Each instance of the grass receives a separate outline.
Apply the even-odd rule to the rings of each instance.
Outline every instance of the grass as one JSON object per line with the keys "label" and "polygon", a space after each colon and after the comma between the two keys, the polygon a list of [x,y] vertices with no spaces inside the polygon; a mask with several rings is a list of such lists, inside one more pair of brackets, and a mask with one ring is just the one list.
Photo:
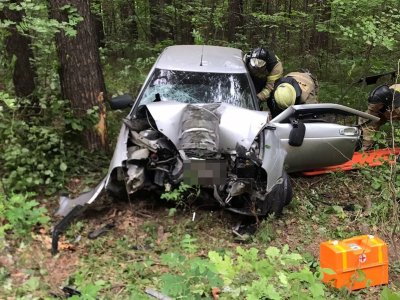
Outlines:
{"label": "grass", "polygon": [[[161,261],[162,254],[187,252],[190,257],[205,257],[211,249],[221,253],[234,250],[239,244],[235,240],[231,230],[238,217],[218,209],[213,210],[197,208],[195,202],[190,208],[178,209],[173,215],[163,202],[157,203],[139,199],[131,203],[116,203],[100,212],[90,212],[70,227],[63,242],[67,247],[54,257],[49,254],[49,232],[34,233],[24,238],[8,240],[0,257],[0,293],[4,298],[41,299],[50,299],[63,294],[59,287],[72,286],[82,293],[81,299],[148,299],[143,290],[147,287],[157,287],[160,283],[160,276],[169,270]],[[280,219],[268,218],[261,223],[257,232],[243,247],[253,247],[262,250],[269,246],[283,247],[287,243],[291,250],[300,252],[304,258],[304,263],[314,267],[318,266],[319,242],[331,239],[342,239],[361,234],[373,234],[385,240],[389,245],[390,282],[388,286],[394,291],[400,292],[400,261],[395,252],[395,244],[399,245],[399,235],[390,231],[393,225],[390,217],[384,221],[374,218],[374,209],[380,209],[384,200],[365,186],[366,182],[363,173],[356,171],[343,174],[338,173],[308,178],[298,177],[292,179],[295,197]],[[384,287],[372,287],[353,292],[329,290],[326,297],[344,299],[377,299]],[[92,241],[87,238],[89,232],[98,227],[106,224],[113,220],[117,226],[104,235]],[[193,212],[197,213],[193,222]]]}

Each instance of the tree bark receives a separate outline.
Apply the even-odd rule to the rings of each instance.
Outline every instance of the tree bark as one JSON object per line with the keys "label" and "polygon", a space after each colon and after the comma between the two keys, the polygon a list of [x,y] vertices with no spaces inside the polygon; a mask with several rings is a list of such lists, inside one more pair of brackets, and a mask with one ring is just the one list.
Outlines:
{"label": "tree bark", "polygon": [[193,1],[189,0],[185,1],[178,1],[176,2],[176,6],[179,12],[178,25],[179,31],[178,29],[179,34],[176,36],[175,41],[176,42],[180,44],[192,44],[194,43],[194,39],[192,33],[193,29],[192,20],[191,20],[194,13],[193,12],[192,7]]}
{"label": "tree bark", "polygon": [[236,33],[242,33],[243,31],[244,22],[243,13],[243,1],[241,0],[229,0],[228,9],[228,37],[229,41],[234,41]]}
{"label": "tree bark", "polygon": [[129,40],[137,40],[138,38],[138,30],[137,25],[135,19],[136,12],[135,11],[135,1],[128,1],[126,2],[121,4],[120,11],[121,11],[121,15],[123,22],[123,24],[126,23],[126,32]]}
{"label": "tree bark", "polygon": [[171,27],[172,21],[164,12],[165,5],[171,4],[169,0],[149,0],[150,10],[150,25],[151,41],[154,43],[158,43],[168,38],[172,38],[172,33],[173,31]]}
{"label": "tree bark", "polygon": [[315,51],[314,55],[318,50],[322,49],[326,49],[326,51],[329,44],[329,33],[325,32],[318,32],[316,29],[316,25],[321,22],[325,22],[331,18],[331,9],[330,5],[322,2],[319,2],[317,8],[317,13],[314,17],[314,23],[313,30],[311,38],[311,43],[312,47]]}
{"label": "tree bark", "polygon": [[[16,59],[13,74],[13,82],[16,96],[21,97],[28,97],[35,91],[35,79],[37,75],[35,67],[31,62],[34,57],[31,45],[31,39],[28,37],[22,34],[17,30],[16,25],[11,25],[8,29],[10,33],[5,42],[7,54],[11,57],[15,56]],[[16,23],[17,24],[21,22],[24,15],[23,11],[11,10],[5,7],[4,10],[0,12],[0,20],[4,20],[7,19]],[[11,1],[11,3],[19,4],[22,1],[18,0],[16,1]],[[36,98],[31,101],[36,102]]]}
{"label": "tree bark", "polygon": [[104,99],[106,95],[106,91],[101,67],[94,22],[90,10],[90,5],[89,0],[50,0],[50,7],[51,17],[59,21],[66,21],[68,18],[67,12],[62,8],[66,5],[73,5],[84,19],[76,25],[77,35],[73,37],[66,36],[63,31],[56,34],[56,43],[58,56],[60,63],[59,75],[63,97],[70,101],[75,117],[82,118],[86,116],[86,111],[94,106],[99,106],[99,115],[97,127],[84,130],[84,138],[86,146],[89,150],[99,150],[107,148],[107,134],[105,118]]}
{"label": "tree bark", "polygon": [[98,10],[94,12],[94,14],[92,10],[92,14],[94,25],[96,35],[97,43],[97,47],[101,47],[104,48],[105,46],[105,35],[103,22],[102,9],[102,1],[100,0],[93,0],[93,2],[96,6]]}

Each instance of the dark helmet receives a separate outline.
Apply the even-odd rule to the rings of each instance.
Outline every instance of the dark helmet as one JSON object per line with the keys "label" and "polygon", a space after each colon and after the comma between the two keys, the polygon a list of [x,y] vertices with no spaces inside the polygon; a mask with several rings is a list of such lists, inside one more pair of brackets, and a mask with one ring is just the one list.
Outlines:
{"label": "dark helmet", "polygon": [[258,47],[251,51],[250,55],[249,56],[249,66],[253,68],[261,68],[265,67],[271,55],[268,50],[262,47]]}
{"label": "dark helmet", "polygon": [[370,93],[368,100],[368,103],[375,104],[380,104],[389,105],[393,96],[393,90],[392,90],[386,85],[382,85],[377,87]]}

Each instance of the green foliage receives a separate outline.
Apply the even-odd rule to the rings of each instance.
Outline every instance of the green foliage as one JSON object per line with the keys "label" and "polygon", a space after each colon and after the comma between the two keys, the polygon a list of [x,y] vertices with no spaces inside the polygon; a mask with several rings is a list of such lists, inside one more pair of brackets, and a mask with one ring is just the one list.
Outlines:
{"label": "green foliage", "polygon": [[191,235],[187,234],[185,234],[181,242],[181,247],[188,253],[193,253],[197,252],[197,247],[195,243],[197,240],[196,238],[192,238]]}
{"label": "green foliage", "polygon": [[382,291],[380,296],[380,300],[400,300],[400,292],[396,292],[392,291],[387,287],[384,287]]}
{"label": "green foliage", "polygon": [[267,217],[269,218],[262,221],[256,233],[256,239],[261,242],[266,244],[272,241],[276,238],[276,233],[273,224],[276,220],[276,218],[272,215]]}
{"label": "green foliage", "polygon": [[325,287],[320,280],[321,276],[319,272],[313,274],[308,267],[302,264],[303,257],[296,253],[290,253],[287,244],[281,250],[275,247],[269,247],[261,254],[258,249],[252,248],[247,250],[240,247],[236,248],[237,256],[235,257],[230,254],[221,255],[213,251],[209,252],[210,261],[215,264],[216,272],[224,279],[224,285],[223,294],[226,299],[260,299],[267,297],[270,299],[322,299],[325,295]]}
{"label": "green foliage", "polygon": [[[152,45],[150,41],[151,16],[148,1],[135,1],[134,11],[128,9],[126,0],[92,2],[92,9],[104,24],[105,46],[100,50],[109,96],[128,92],[135,96],[157,56],[164,47],[191,39],[198,44],[228,45],[247,50],[259,44],[270,46],[284,62],[285,73],[305,66],[318,74],[321,83],[320,98],[322,102],[333,102],[364,110],[368,93],[373,88],[349,84],[368,73],[392,70],[398,55],[400,14],[397,0],[366,0],[290,1],[290,12],[287,1],[243,2],[244,27],[239,28],[234,40],[226,39],[229,1],[179,1],[163,6],[161,24],[173,24],[174,32],[169,32],[169,38]],[[48,3],[42,0],[0,1],[0,10],[6,6],[14,10],[24,10],[24,20],[17,24],[7,20],[0,20],[0,175],[9,197],[0,195],[0,239],[7,234],[26,235],[35,224],[48,222],[45,212],[29,194],[15,194],[10,191],[43,190],[49,194],[59,190],[68,178],[76,173],[87,174],[92,170],[98,172],[98,165],[106,166],[107,162],[89,165],[94,154],[85,153],[79,146],[78,134],[85,128],[93,125],[95,109],[89,110],[85,119],[76,119],[67,102],[61,100],[54,35],[61,30],[73,37],[81,18],[73,6],[67,5],[62,8],[69,14],[64,23],[49,19]],[[80,268],[70,280],[83,294],[82,299],[111,298],[120,296],[116,292],[121,283],[121,297],[142,300],[144,287],[153,284],[172,297],[183,299],[208,299],[212,287],[220,287],[222,299],[258,299],[267,297],[271,299],[323,299],[328,293],[319,280],[318,264],[315,257],[309,258],[288,251],[287,246],[282,249],[271,247],[265,251],[239,248],[236,253],[211,251],[207,260],[195,257],[201,238],[196,232],[177,237],[171,247],[180,246],[181,253],[165,251],[168,241],[161,246],[157,244],[157,224],[150,220],[141,226],[143,235],[137,234],[108,243],[101,240],[90,241],[89,255],[82,258]],[[314,236],[344,238],[359,234],[358,222],[371,226],[371,230],[383,224],[391,230],[398,228],[398,204],[400,179],[394,166],[386,165],[380,168],[362,169],[361,175],[331,174],[332,183],[326,187],[326,195],[352,180],[360,186],[358,198],[373,198],[372,208],[347,211],[336,200],[324,195],[323,187],[316,188],[313,183],[305,191],[304,197],[297,196],[287,215],[293,214],[292,218],[272,224],[269,220],[264,221],[252,242],[260,249],[272,241],[279,243],[281,236],[290,241],[297,240],[285,228],[301,227],[301,245],[305,247],[315,242]],[[9,33],[8,29],[13,25],[23,34],[31,38],[37,72],[35,97],[39,100],[39,111],[32,110],[29,101],[15,98],[12,91],[12,72],[17,58],[6,56],[5,38]],[[182,205],[190,195],[198,197],[200,189],[182,185],[163,194],[162,198]],[[39,286],[40,275],[36,274],[18,287],[18,296],[26,297]],[[395,128],[393,138],[388,128],[376,135],[374,140],[386,147],[388,138],[400,144],[400,129]],[[116,138],[120,125],[121,115],[112,113],[107,116],[112,121],[110,136]],[[398,291],[383,288],[381,299],[399,299]],[[66,234],[71,237],[80,233],[85,225],[78,221]],[[0,267],[0,284],[10,275],[6,268]],[[132,34],[131,25],[137,25],[138,35]],[[180,216],[168,219],[170,226]],[[225,237],[216,239],[221,247]],[[10,293],[13,288],[11,281],[7,281]],[[362,292],[354,297],[364,299]],[[399,272],[391,264],[391,272]],[[321,201],[333,203],[324,206]]]}
{"label": "green foliage", "polygon": [[73,296],[68,299],[79,300],[94,300],[98,299],[98,293],[103,289],[107,287],[109,285],[103,280],[99,279],[92,282],[88,282],[87,279],[88,274],[83,272],[78,272],[74,278],[73,283],[77,288],[77,290],[82,293],[81,294],[80,296],[76,295]]}
{"label": "green foliage", "polygon": [[332,0],[332,18],[327,23],[318,25],[320,30],[328,31],[337,35],[340,40],[349,47],[356,47],[355,49],[359,50],[366,46],[385,48],[392,51],[398,43],[398,38],[400,34],[400,11],[398,7],[398,1],[394,0],[389,1],[381,0],[368,0],[354,1]]}
{"label": "green foliage", "polygon": [[[107,59],[107,58],[113,50],[108,48],[102,50],[102,59],[104,62],[104,69],[105,79],[108,83],[107,88],[111,95],[118,95],[128,93],[135,97],[137,96],[138,92],[150,69],[155,60],[156,53],[150,49],[148,45],[138,43],[131,47],[131,50],[134,51],[137,57],[130,59],[123,57],[119,58],[111,63]],[[140,56],[141,51],[145,51],[145,57]]]}
{"label": "green foliage", "polygon": [[374,224],[385,223],[393,216],[397,219],[398,207],[396,201],[400,196],[400,174],[392,171],[395,171],[387,165],[373,168],[366,168],[362,170],[365,179],[365,183],[370,187],[372,194],[376,194],[378,198],[374,201],[372,210],[371,211],[371,215],[370,222]]}
{"label": "green foliage", "polygon": [[190,185],[186,184],[182,181],[178,187],[171,190],[166,190],[159,198],[174,202],[178,205],[184,205],[187,198],[195,197],[196,199],[200,194],[200,188],[198,187],[193,187]]}
{"label": "green foliage", "polygon": [[[62,29],[66,35],[73,37],[76,33],[75,27],[82,19],[74,6],[67,5],[62,8],[69,16],[62,23],[49,18],[48,3],[40,0],[12,1],[1,1],[1,8],[24,13],[21,21],[16,23],[5,20],[0,21],[0,40],[4,40],[14,26],[20,34],[30,37],[34,57],[31,63],[36,67],[37,75],[35,79],[36,89],[31,99],[17,99],[12,93],[11,76],[16,59],[7,55],[5,47],[0,47],[0,63],[9,76],[2,76],[3,68],[0,68],[0,119],[0,140],[4,141],[0,146],[0,175],[7,191],[13,191],[44,190],[46,194],[51,194],[60,189],[66,179],[65,173],[73,174],[78,167],[85,154],[78,143],[74,143],[81,131],[97,122],[94,117],[95,107],[88,111],[86,117],[78,119],[74,117],[73,111],[68,107],[68,102],[60,99],[59,92],[58,63],[56,59],[56,50],[54,44],[54,35]],[[32,98],[36,99],[38,103],[33,107]],[[3,83],[6,89],[2,88]]]}
{"label": "green foliage", "polygon": [[400,13],[397,0],[389,0],[391,1],[379,0],[346,1],[340,0],[331,0],[324,3],[325,11],[329,11],[329,17],[323,19],[316,24],[316,30],[327,35],[340,50],[332,53],[326,52],[320,52],[324,60],[319,63],[326,66],[323,76],[330,79],[335,75],[339,82],[343,82],[343,75],[347,73],[347,81],[355,82],[360,78],[375,73],[386,72],[394,68],[394,64],[398,57],[395,51],[399,46],[400,26]]}
{"label": "green foliage", "polygon": [[212,287],[218,287],[222,290],[221,297],[225,299],[252,299],[257,300],[266,297],[270,299],[321,299],[326,295],[324,286],[320,280],[321,276],[319,272],[313,274],[308,266],[304,264],[302,256],[296,253],[290,253],[287,244],[281,250],[275,247],[269,247],[262,253],[253,247],[247,250],[240,247],[236,248],[236,256],[228,252],[223,254],[213,251],[209,251],[208,260],[196,258],[192,259],[177,253],[169,253],[161,256],[161,261],[169,267],[169,272],[160,277],[162,292],[167,295],[175,298],[192,299],[201,299],[198,297],[209,295]]}
{"label": "green foliage", "polygon": [[211,262],[204,259],[196,258],[192,259],[177,253],[169,253],[167,254],[161,255],[161,262],[171,268],[169,272],[164,274],[160,277],[162,293],[175,298],[190,299],[201,299],[210,294],[212,287],[222,286],[222,280],[218,277],[214,271],[214,267]]}
{"label": "green foliage", "polygon": [[[35,78],[35,82],[37,89],[35,92],[39,98],[49,95],[49,92],[54,92],[59,87],[57,70],[58,66],[54,41],[55,34],[62,31],[67,35],[71,37],[76,36],[76,25],[83,20],[78,13],[76,8],[68,4],[63,8],[68,15],[65,21],[59,22],[56,19],[49,19],[48,2],[40,0],[31,0],[15,1],[3,0],[2,7],[7,8],[12,11],[23,12],[23,17],[21,21],[17,23],[7,20],[0,20],[0,40],[4,39],[9,33],[9,29],[15,27],[19,33],[30,38],[32,48],[34,55],[31,62],[34,65],[37,72],[37,78]],[[8,58],[5,49],[0,47],[0,60],[11,73],[15,62],[12,58]]]}
{"label": "green foliage", "polygon": [[167,191],[160,196],[161,199],[165,199],[169,201],[177,201],[182,200],[183,195],[182,194],[188,190],[191,186],[182,182],[181,182],[178,188],[172,189],[174,190]]}
{"label": "green foliage", "polygon": [[30,233],[34,225],[44,225],[48,223],[50,219],[47,215],[47,211],[44,207],[39,207],[39,203],[31,198],[35,195],[31,194],[13,194],[8,198],[3,194],[0,193],[0,240],[5,237],[5,232],[12,232],[17,237],[23,237]]}
{"label": "green foliage", "polygon": [[200,32],[195,29],[193,29],[192,33],[194,40],[194,44],[200,45],[205,44],[204,38],[202,37]]}
{"label": "green foliage", "polygon": [[19,191],[24,191],[46,187],[45,194],[51,194],[60,189],[65,179],[65,174],[68,170],[70,173],[78,166],[80,162],[73,163],[72,157],[78,157],[81,151],[78,145],[74,145],[75,149],[66,146],[72,146],[75,135],[88,126],[92,126],[93,122],[90,113],[84,119],[76,119],[64,101],[58,100],[40,102],[40,114],[34,118],[27,118],[25,114],[31,110],[25,107],[26,103],[24,99],[17,100],[6,93],[0,91],[0,138],[3,142],[0,146],[1,155],[0,160],[0,174],[6,190]]}

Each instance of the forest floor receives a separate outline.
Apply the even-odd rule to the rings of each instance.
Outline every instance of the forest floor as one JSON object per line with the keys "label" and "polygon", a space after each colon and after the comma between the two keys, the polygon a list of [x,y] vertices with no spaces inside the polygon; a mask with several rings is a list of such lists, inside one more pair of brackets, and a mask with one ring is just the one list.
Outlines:
{"label": "forest floor", "polygon": [[[354,171],[344,174],[338,173],[312,177],[295,177],[291,179],[294,192],[294,198],[291,204],[285,208],[284,213],[279,219],[271,218],[260,221],[258,231],[244,243],[237,241],[232,229],[238,221],[238,216],[214,207],[204,207],[199,199],[189,206],[175,209],[168,203],[147,199],[135,200],[130,203],[114,203],[99,210],[89,210],[71,226],[62,238],[60,244],[60,251],[55,257],[50,254],[51,241],[49,228],[42,228],[32,233],[32,238],[22,242],[8,241],[8,245],[0,256],[0,294],[2,299],[43,299],[66,296],[61,287],[68,286],[88,295],[85,299],[103,298],[108,299],[140,299],[145,287],[154,287],[158,277],[165,271],[165,266],[159,263],[161,254],[179,250],[182,240],[189,237],[193,244],[194,256],[206,257],[209,250],[234,250],[237,246],[252,247],[262,250],[269,246],[281,247],[287,243],[291,251],[300,253],[310,267],[317,267],[319,260],[319,244],[324,241],[335,239],[342,239],[362,234],[372,234],[387,242],[389,251],[389,287],[394,291],[400,291],[400,236],[392,234],[391,220],[381,220],[371,212],[375,199],[366,193],[366,189],[360,184],[361,172]],[[351,292],[329,290],[329,299],[378,299],[383,287],[377,286]],[[88,239],[89,232],[111,223],[115,226],[97,239]],[[55,209],[54,205],[50,205],[49,212]]]}

